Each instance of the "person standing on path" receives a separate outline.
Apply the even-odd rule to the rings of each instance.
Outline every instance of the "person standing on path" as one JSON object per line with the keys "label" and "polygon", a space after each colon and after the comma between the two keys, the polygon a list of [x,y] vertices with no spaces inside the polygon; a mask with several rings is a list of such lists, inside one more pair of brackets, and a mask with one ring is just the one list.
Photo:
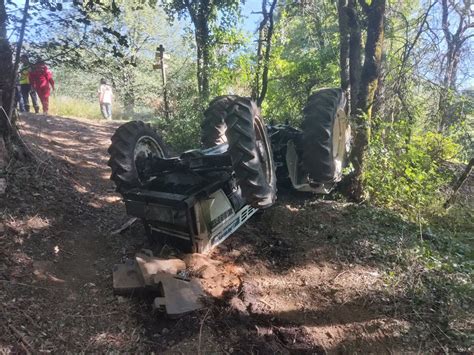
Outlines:
{"label": "person standing on path", "polygon": [[31,69],[31,64],[27,55],[23,54],[20,58],[22,65],[22,67],[19,72],[20,76],[19,82],[20,84],[20,90],[24,105],[25,112],[30,112],[29,98],[31,95],[31,99],[35,113],[39,113],[39,108],[37,94],[32,88],[29,77],[29,73]]}
{"label": "person standing on path", "polygon": [[38,60],[36,64],[34,65],[32,70],[29,74],[29,79],[32,86],[36,91],[39,97],[42,104],[44,114],[48,116],[49,104],[49,98],[51,90],[50,87],[54,90],[54,81],[50,70],[42,60]]}
{"label": "person standing on path", "polygon": [[15,107],[18,106],[19,106],[19,110],[20,112],[24,112],[25,111],[25,107],[23,99],[21,94],[20,83],[20,78],[18,74],[15,80]]}
{"label": "person standing on path", "polygon": [[99,98],[100,107],[102,115],[106,120],[112,120],[112,106],[113,92],[111,86],[107,84],[107,82],[103,77],[100,81],[100,84],[98,92]]}

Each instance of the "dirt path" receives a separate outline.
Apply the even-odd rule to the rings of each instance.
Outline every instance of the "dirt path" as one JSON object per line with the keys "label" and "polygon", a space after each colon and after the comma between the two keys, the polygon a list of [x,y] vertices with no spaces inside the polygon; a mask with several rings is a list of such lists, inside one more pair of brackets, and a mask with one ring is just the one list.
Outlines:
{"label": "dirt path", "polygon": [[30,115],[22,119],[22,131],[41,162],[34,170],[20,168],[8,179],[14,183],[9,187],[6,201],[2,201],[3,218],[6,231],[0,240],[4,252],[0,264],[5,280],[0,285],[4,289],[2,311],[7,320],[1,332],[13,343],[4,340],[4,347],[14,343],[17,350],[41,351],[127,349],[135,348],[135,342],[142,334],[137,333],[138,321],[135,315],[141,308],[118,302],[111,292],[111,269],[126,253],[127,243],[109,237],[109,232],[126,219],[119,198],[113,191],[113,186],[108,179],[108,173],[106,150],[117,124],[99,124],[91,122]]}
{"label": "dirt path", "polygon": [[242,268],[241,285],[204,310],[176,320],[166,319],[163,314],[151,311],[151,300],[144,297],[123,298],[112,295],[112,266],[147,245],[140,228],[112,237],[109,232],[127,220],[123,206],[110,181],[106,150],[117,124],[30,115],[22,118],[22,132],[42,163],[32,168],[19,167],[8,177],[9,185],[6,198],[0,201],[0,352],[128,351],[132,352],[205,353],[389,353],[431,348],[430,329],[416,325],[403,316],[403,299],[387,298],[382,271],[376,261],[375,245],[368,242],[366,236],[391,233],[395,235],[402,224],[396,220],[391,226],[367,223],[372,217],[363,210],[349,204],[320,201],[311,196],[296,197],[281,192],[278,205],[251,221],[213,253],[214,258]]}

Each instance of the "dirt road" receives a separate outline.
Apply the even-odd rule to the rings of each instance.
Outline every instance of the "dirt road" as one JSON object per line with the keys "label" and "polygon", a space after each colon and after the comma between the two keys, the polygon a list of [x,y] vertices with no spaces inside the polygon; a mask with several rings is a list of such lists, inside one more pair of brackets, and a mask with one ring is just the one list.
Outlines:
{"label": "dirt road", "polygon": [[[367,211],[349,204],[316,200],[313,196],[292,196],[282,192],[278,205],[251,221],[213,253],[212,258],[243,268],[240,285],[203,310],[176,320],[167,319],[163,313],[151,311],[151,299],[144,297],[127,298],[114,296],[112,290],[112,266],[148,245],[139,226],[117,237],[109,233],[127,220],[123,206],[110,181],[106,150],[117,124],[30,115],[22,118],[21,125],[25,139],[38,157],[39,163],[33,167],[18,167],[9,170],[7,194],[0,203],[0,352],[41,352],[116,351],[174,353],[377,353],[429,349],[434,341],[429,339],[430,329],[418,327],[403,316],[403,301],[387,297],[382,269],[377,263],[372,245],[362,238],[367,235],[386,234],[390,227],[367,223]],[[399,227],[399,221],[394,221],[393,234]]]}

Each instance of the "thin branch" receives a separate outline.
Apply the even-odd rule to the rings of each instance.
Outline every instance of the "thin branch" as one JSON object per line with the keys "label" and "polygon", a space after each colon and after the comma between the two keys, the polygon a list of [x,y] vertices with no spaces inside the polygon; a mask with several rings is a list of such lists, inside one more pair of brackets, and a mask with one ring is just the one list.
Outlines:
{"label": "thin branch", "polygon": [[427,19],[430,12],[432,8],[436,5],[438,1],[436,0],[429,6],[424,16],[421,24],[413,41],[406,51],[405,50],[404,55],[402,61],[401,67],[403,67],[408,59],[411,53],[422,33],[424,28],[427,23]]}
{"label": "thin branch", "polygon": [[262,77],[262,86],[261,91],[257,100],[258,107],[260,106],[264,100],[266,95],[268,84],[268,78],[269,66],[271,50],[271,42],[273,34],[274,24],[274,20],[273,16],[274,12],[277,2],[277,0],[273,0],[270,6],[269,13],[268,11],[269,23],[266,39],[267,39],[265,51],[265,55],[264,62]]}

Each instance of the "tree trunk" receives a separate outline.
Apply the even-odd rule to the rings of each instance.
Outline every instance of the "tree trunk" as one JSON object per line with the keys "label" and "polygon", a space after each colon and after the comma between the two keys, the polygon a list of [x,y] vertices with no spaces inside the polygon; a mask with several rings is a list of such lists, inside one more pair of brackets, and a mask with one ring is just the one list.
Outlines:
{"label": "tree trunk", "polygon": [[265,32],[266,26],[268,19],[268,15],[266,9],[266,0],[262,0],[262,11],[263,17],[260,23],[258,31],[259,36],[258,37],[255,74],[254,83],[252,88],[252,92],[251,96],[253,100],[257,100],[260,90],[260,86],[261,76],[260,74],[262,65],[263,57],[263,44],[265,40]]}
{"label": "tree trunk", "polygon": [[[348,15],[347,0],[339,0],[338,3],[339,32],[340,38],[340,76],[341,88],[349,100],[350,80],[349,52],[350,38],[349,18]],[[348,108],[350,107],[348,104]]]}
{"label": "tree trunk", "polygon": [[213,1],[207,0],[196,0],[192,2],[188,0],[185,0],[184,3],[193,23],[196,46],[196,52],[197,56],[196,61],[196,73],[199,95],[202,103],[206,103],[208,101],[210,94],[210,86],[209,82],[211,63],[211,49],[209,23],[209,17],[215,5]]}
{"label": "tree trunk", "polygon": [[3,70],[0,70],[0,103],[7,116],[10,110],[12,91],[12,84],[11,79],[13,70],[12,57],[12,53],[11,48],[7,39],[5,38],[0,38],[0,66]]}
{"label": "tree trunk", "polygon": [[10,108],[8,112],[8,116],[12,119],[13,115],[13,110],[15,106],[15,89],[16,81],[18,73],[20,58],[23,43],[25,32],[28,17],[29,5],[29,0],[25,0],[24,8],[23,13],[23,17],[21,25],[19,38],[17,43],[15,55],[12,75],[11,82],[13,83],[11,99]]}
{"label": "tree trunk", "polygon": [[347,13],[350,32],[349,41],[349,67],[350,89],[350,109],[351,115],[355,115],[357,110],[357,104],[361,73],[361,54],[362,42],[361,31],[355,0],[348,0]]}
{"label": "tree trunk", "polygon": [[7,115],[10,110],[10,105],[13,86],[11,80],[13,71],[12,56],[12,52],[7,35],[7,25],[8,19],[5,4],[5,0],[0,0],[0,69],[0,103]]}
{"label": "tree trunk", "polygon": [[367,18],[367,37],[365,47],[365,56],[357,102],[356,112],[354,112],[356,119],[356,132],[353,150],[351,156],[351,160],[354,166],[354,173],[352,185],[353,196],[355,200],[360,201],[364,199],[363,180],[363,175],[367,151],[370,139],[371,116],[374,97],[377,87],[380,71],[382,55],[384,33],[383,22],[385,10],[385,0],[373,0],[369,6],[364,0],[359,0],[366,14]]}
{"label": "tree trunk", "polygon": [[203,56],[202,51],[202,47],[200,43],[200,37],[196,31],[195,37],[196,45],[196,51],[197,55],[196,62],[196,67],[197,73],[196,71],[197,78],[198,90],[200,97],[202,94],[202,58]]}
{"label": "tree trunk", "polygon": [[453,116],[454,112],[451,101],[451,95],[455,92],[457,71],[459,60],[459,51],[456,44],[448,44],[448,49],[446,57],[446,67],[443,82],[443,88],[440,94],[439,105],[438,111],[440,115],[439,132],[445,131],[450,125],[454,123],[455,119]]}
{"label": "tree trunk", "polygon": [[197,72],[198,88],[200,96],[202,102],[205,103],[209,100],[210,92],[210,86],[209,82],[211,62],[211,49],[209,23],[209,18],[213,5],[207,0],[200,0],[197,10],[191,17],[193,20],[195,28],[195,36],[197,51]]}
{"label": "tree trunk", "polygon": [[201,18],[199,20],[199,24],[196,24],[196,32],[195,36],[197,52],[197,73],[198,89],[202,102],[206,102],[209,98],[210,92],[209,80],[210,70],[210,60],[211,62],[210,54],[209,31],[207,23],[207,19]]}
{"label": "tree trunk", "polygon": [[[0,130],[8,156],[8,159],[31,160],[33,156],[24,143],[21,138],[17,128],[12,121],[14,100],[14,94],[15,68],[12,62],[12,51],[7,36],[7,23],[8,19],[4,0],[0,0],[0,68],[3,68],[0,71]],[[28,7],[28,1],[26,1],[23,16],[23,22],[22,31],[24,34],[24,27],[26,23]],[[18,45],[21,49],[21,40]]]}
{"label": "tree trunk", "polygon": [[10,107],[12,100],[12,82],[11,82],[13,70],[12,57],[12,51],[7,36],[7,23],[8,19],[5,4],[5,0],[0,0],[0,68],[3,68],[0,71],[0,128],[1,136],[4,141],[4,144],[7,151],[8,157],[11,157],[12,149],[10,142],[10,133],[8,112],[10,111]]}
{"label": "tree trunk", "polygon": [[266,96],[268,85],[268,77],[270,60],[271,48],[271,43],[273,35],[274,25],[274,10],[277,4],[277,0],[273,0],[270,6],[270,10],[268,12],[268,26],[265,40],[266,40],[265,52],[264,56],[262,77],[262,81],[261,90],[257,99],[257,105],[261,106]]}
{"label": "tree trunk", "polygon": [[205,29],[203,34],[202,63],[202,78],[201,83],[202,87],[201,92],[201,98],[203,102],[207,102],[209,100],[210,92],[210,83],[209,83],[211,64],[210,65],[211,59],[210,51],[209,34],[209,30],[207,24],[207,18],[206,23]]}

